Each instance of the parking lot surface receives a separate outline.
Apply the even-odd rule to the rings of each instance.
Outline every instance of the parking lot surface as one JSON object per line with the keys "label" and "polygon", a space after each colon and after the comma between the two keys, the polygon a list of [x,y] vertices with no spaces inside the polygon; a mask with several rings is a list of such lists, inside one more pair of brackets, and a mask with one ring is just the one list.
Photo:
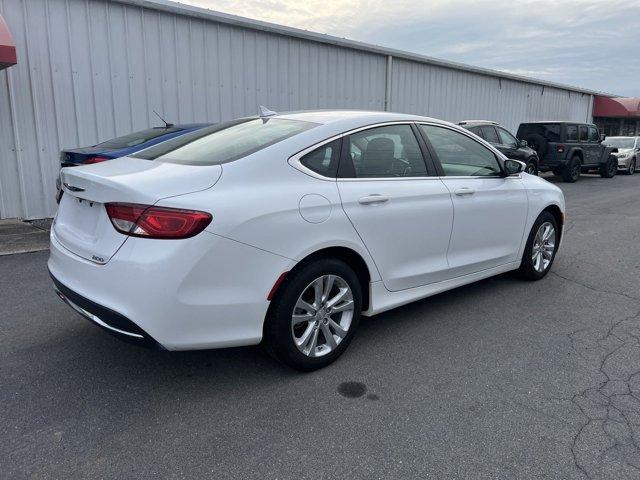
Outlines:
{"label": "parking lot surface", "polygon": [[0,257],[0,465],[2,478],[253,478],[272,479],[365,478],[578,479],[583,478],[640,479],[640,178],[583,176],[577,184],[557,184],[566,192],[568,217],[563,244],[550,274],[538,283],[527,283],[506,274],[443,294],[362,321],[354,342],[337,363],[309,375],[293,372],[267,357],[259,347],[213,351],[172,353],[144,349],[117,341],[76,314],[55,296],[46,269],[47,251]]}

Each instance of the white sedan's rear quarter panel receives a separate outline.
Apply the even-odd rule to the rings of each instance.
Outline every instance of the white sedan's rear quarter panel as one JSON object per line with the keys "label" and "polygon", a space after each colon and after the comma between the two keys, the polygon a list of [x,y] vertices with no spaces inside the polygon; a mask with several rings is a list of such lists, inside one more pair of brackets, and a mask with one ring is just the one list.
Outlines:
{"label": "white sedan's rear quarter panel", "polygon": [[290,269],[291,261],[283,257],[205,232],[192,238],[179,240],[154,240],[130,237],[107,265],[100,265],[83,259],[65,249],[52,233],[51,254],[48,265],[52,275],[68,288],[98,304],[125,316],[139,326],[164,347],[171,350],[211,348],[255,344],[261,340],[263,322],[268,306],[267,298],[274,281],[274,274]]}

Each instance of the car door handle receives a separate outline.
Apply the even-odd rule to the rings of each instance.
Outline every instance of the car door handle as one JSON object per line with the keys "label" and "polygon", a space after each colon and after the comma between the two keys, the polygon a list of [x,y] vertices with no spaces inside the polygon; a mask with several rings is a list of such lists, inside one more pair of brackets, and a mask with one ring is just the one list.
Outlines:
{"label": "car door handle", "polygon": [[475,193],[475,189],[468,187],[462,187],[455,190],[454,191],[455,194],[459,196],[470,195],[471,195]]}
{"label": "car door handle", "polygon": [[375,204],[383,203],[388,201],[389,197],[385,195],[379,194],[372,194],[360,198],[358,201],[359,203],[364,205]]}

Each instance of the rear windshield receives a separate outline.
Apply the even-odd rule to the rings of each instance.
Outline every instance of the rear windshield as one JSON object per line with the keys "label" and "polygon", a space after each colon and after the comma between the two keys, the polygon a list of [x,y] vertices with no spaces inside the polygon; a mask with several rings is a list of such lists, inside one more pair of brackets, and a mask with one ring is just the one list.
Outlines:
{"label": "rear windshield", "polygon": [[518,130],[518,138],[525,141],[530,135],[535,134],[543,136],[547,141],[556,142],[560,141],[561,125],[556,123],[542,124],[535,123],[537,124],[521,124]]}
{"label": "rear windshield", "polygon": [[123,136],[112,139],[96,145],[98,147],[117,149],[134,147],[149,141],[163,135],[165,135],[183,130],[181,128],[171,127],[167,128],[163,127],[157,127],[146,130],[136,132]]}
{"label": "rear windshield", "polygon": [[220,124],[172,139],[132,155],[137,158],[192,165],[211,165],[230,162],[249,155],[290,137],[314,127],[317,123],[276,118],[243,119]]}
{"label": "rear windshield", "polygon": [[630,149],[634,148],[635,138],[631,137],[607,137],[602,143],[607,146],[626,149]]}

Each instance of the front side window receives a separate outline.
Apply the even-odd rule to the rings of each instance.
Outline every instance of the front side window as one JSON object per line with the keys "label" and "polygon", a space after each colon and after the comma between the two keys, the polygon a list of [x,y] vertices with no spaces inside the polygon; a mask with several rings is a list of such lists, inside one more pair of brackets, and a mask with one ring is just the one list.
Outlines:
{"label": "front side window", "polygon": [[496,128],[498,133],[500,137],[500,143],[507,146],[511,148],[516,148],[517,146],[517,140],[507,131],[501,128]]}
{"label": "front side window", "polygon": [[598,142],[600,138],[599,137],[598,129],[597,128],[593,126],[589,126],[588,128],[589,132],[589,141],[592,142]]}
{"label": "front side window", "polygon": [[578,127],[575,125],[567,125],[567,142],[577,142],[578,140]]}
{"label": "front side window", "polygon": [[324,145],[301,157],[300,163],[314,172],[326,177],[336,177],[340,152],[341,139],[337,139]]}
{"label": "front side window", "polygon": [[502,174],[498,160],[492,151],[471,138],[456,131],[442,127],[427,125],[420,125],[421,130],[425,133],[440,161],[446,176],[494,176]]}
{"label": "front side window", "polygon": [[136,158],[140,158],[165,162],[192,165],[212,165],[230,162],[249,155],[316,126],[317,124],[310,122],[276,118],[263,119],[259,118],[232,121],[203,129],[161,143],[134,155]]}
{"label": "front side window", "polygon": [[492,126],[482,126],[481,129],[484,139],[489,142],[497,144],[500,143],[494,127]]}
{"label": "front side window", "polygon": [[353,167],[352,172],[346,172],[344,176],[360,178],[391,177],[403,177],[426,176],[428,171],[417,140],[410,125],[399,124],[372,128],[351,134],[348,139],[349,148],[348,153]]}
{"label": "front side window", "polygon": [[588,129],[586,125],[583,125],[579,126],[579,137],[581,142],[585,142],[588,141]]}

